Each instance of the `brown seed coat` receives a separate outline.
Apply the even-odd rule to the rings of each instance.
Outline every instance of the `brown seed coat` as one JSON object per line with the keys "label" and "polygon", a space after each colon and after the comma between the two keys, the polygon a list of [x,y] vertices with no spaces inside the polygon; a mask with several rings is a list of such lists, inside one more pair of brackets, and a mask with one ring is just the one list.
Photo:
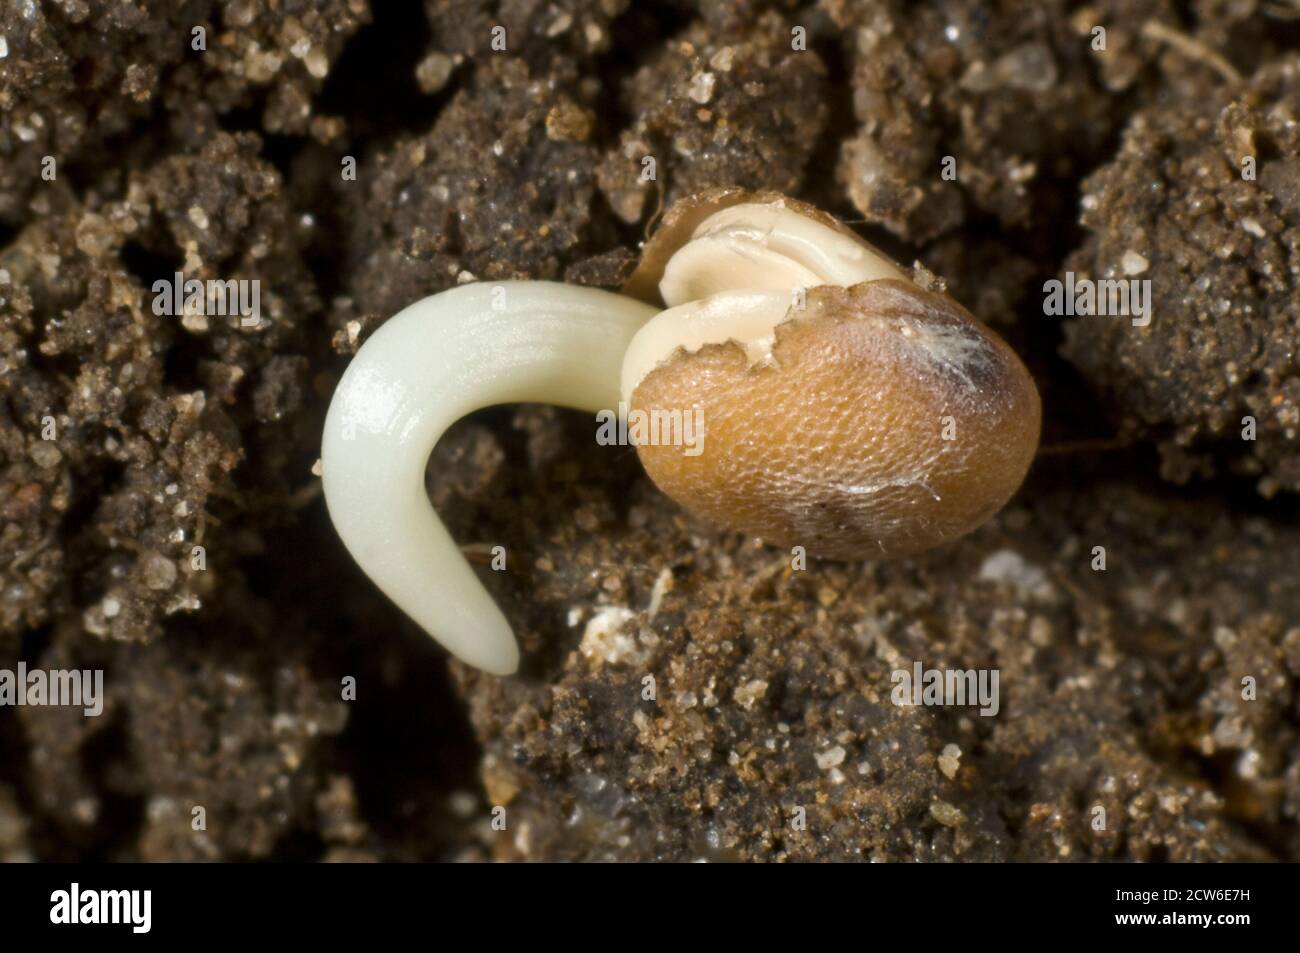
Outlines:
{"label": "brown seed coat", "polygon": [[1040,400],[1032,379],[1014,352],[948,296],[926,291],[906,281],[878,280],[846,288],[823,286],[808,290],[805,309],[793,310],[777,330],[770,360],[752,364],[739,344],[707,345],[694,354],[680,349],[645,377],[632,393],[632,410],[691,413],[697,405],[703,411],[704,452],[692,458],[668,438],[637,450],[649,475],[666,494],[700,516],[782,546],[803,545],[811,556],[852,559],[901,557],[940,545],[975,529],[1005,504],[1024,478],[1037,448],[1041,415]]}

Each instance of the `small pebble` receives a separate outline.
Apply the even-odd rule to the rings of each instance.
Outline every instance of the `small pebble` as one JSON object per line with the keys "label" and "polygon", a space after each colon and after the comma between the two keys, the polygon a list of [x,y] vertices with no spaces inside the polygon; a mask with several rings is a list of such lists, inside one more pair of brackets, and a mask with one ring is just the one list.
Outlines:
{"label": "small pebble", "polygon": [[825,751],[815,755],[815,760],[818,768],[825,771],[837,767],[843,763],[846,757],[846,750],[841,746],[837,745]]}
{"label": "small pebble", "polygon": [[30,452],[31,459],[42,469],[48,469],[58,466],[62,459],[62,455],[58,448],[51,442],[42,440],[34,444]]}
{"label": "small pebble", "polygon": [[328,74],[329,62],[325,53],[319,48],[314,48],[304,57],[304,63],[309,74],[316,79],[322,79]]}
{"label": "small pebble", "polygon": [[756,702],[764,696],[769,686],[768,681],[761,679],[756,679],[736,688],[734,694],[734,699],[741,707],[747,711],[751,710]]}
{"label": "small pebble", "polygon": [[710,67],[721,72],[726,72],[730,71],[733,65],[734,55],[734,51],[732,47],[727,46],[722,48],[715,53],[709,61]]}
{"label": "small pebble", "polygon": [[964,813],[953,805],[937,798],[930,804],[930,813],[938,822],[948,827],[955,827],[963,825],[966,820]]}
{"label": "small pebble", "polygon": [[1131,250],[1127,250],[1123,255],[1121,261],[1121,268],[1125,275],[1130,276],[1140,275],[1148,269],[1149,265],[1148,259],[1141,255]]}
{"label": "small pebble", "polygon": [[449,80],[454,68],[454,61],[449,55],[439,52],[434,52],[422,60],[416,68],[416,79],[421,91],[427,95],[435,93],[442,89]]}
{"label": "small pebble", "polygon": [[712,98],[716,81],[715,77],[712,73],[701,71],[694,74],[691,80],[688,96],[693,101],[700,104],[707,104]]}
{"label": "small pebble", "polygon": [[960,766],[960,760],[962,752],[958,745],[949,743],[945,746],[938,760],[938,766],[942,773],[949,779],[953,779],[956,775]]}
{"label": "small pebble", "polygon": [[145,557],[142,576],[146,586],[152,590],[159,591],[170,589],[175,583],[177,578],[177,570],[175,564],[164,556],[158,553],[150,553]]}

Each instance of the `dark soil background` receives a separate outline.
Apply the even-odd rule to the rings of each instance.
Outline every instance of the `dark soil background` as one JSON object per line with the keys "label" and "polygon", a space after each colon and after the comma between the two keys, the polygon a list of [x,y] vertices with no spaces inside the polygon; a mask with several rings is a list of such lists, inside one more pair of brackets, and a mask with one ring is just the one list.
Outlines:
{"label": "dark soil background", "polygon": [[[498,859],[1300,860],[1300,4],[1278,0],[825,0],[821,3],[591,0],[5,0],[0,6],[0,667],[104,668],[104,715],[57,707],[0,708],[0,860]],[[1023,354],[1045,398],[1044,450],[1019,497],[985,528],[950,548],[894,564],[817,563],[793,572],[787,554],[692,520],[650,485],[632,454],[595,446],[590,419],[544,407],[495,408],[460,423],[441,444],[429,469],[432,500],[469,552],[505,544],[511,571],[483,574],[522,639],[523,673],[499,680],[455,664],[372,587],[333,536],[314,473],[325,407],[348,357],[384,319],[419,297],[471,280],[541,277],[617,287],[663,204],[717,184],[782,190],[832,211],[910,263],[919,259]],[[1044,316],[1042,283],[1065,273],[1151,279],[1154,321]],[[919,659],[932,668],[998,668],[1002,711],[893,706],[890,673]],[[260,280],[263,324],[153,314],[151,285],[180,269],[187,277]]]}

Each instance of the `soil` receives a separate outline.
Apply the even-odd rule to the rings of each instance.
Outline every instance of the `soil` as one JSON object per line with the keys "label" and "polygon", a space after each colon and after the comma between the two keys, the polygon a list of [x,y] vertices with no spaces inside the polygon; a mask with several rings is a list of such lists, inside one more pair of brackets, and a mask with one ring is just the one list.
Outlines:
{"label": "soil", "polygon": [[[1300,360],[1295,315],[1300,304],[1300,24],[1294,4],[1156,0],[821,0],[509,0],[479,3],[343,0],[15,0],[0,7],[0,667],[104,669],[105,708],[0,707],[0,860],[557,860],[1300,860]],[[328,523],[315,466],[326,405],[348,358],[387,317],[418,298],[475,279],[540,278],[617,288],[665,204],[708,187],[778,189],[827,209],[910,264],[918,260],[1021,353],[1044,396],[1044,446],[1021,494],[983,529],[943,550],[891,563],[791,562],[788,554],[695,520],[654,489],[632,453],[595,445],[589,418],[535,405],[484,410],[452,428],[429,465],[430,498],[468,552],[505,544],[511,571],[482,573],[522,642],[522,673],[502,680],[452,662],[353,565]],[[1066,275],[1150,279],[1153,321],[1045,315],[1043,282]],[[895,705],[891,673],[916,659],[927,668],[998,670],[1001,710]],[[155,313],[153,283],[180,271],[188,278],[260,281],[262,321]]]}

